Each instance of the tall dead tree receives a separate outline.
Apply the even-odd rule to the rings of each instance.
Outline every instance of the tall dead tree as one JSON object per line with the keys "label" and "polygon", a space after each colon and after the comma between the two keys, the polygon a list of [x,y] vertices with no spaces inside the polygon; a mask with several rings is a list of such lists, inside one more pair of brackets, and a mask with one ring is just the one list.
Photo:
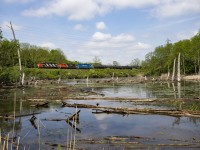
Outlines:
{"label": "tall dead tree", "polygon": [[10,26],[7,26],[11,29],[13,36],[14,40],[17,44],[17,49],[18,55],[19,65],[20,73],[19,86],[23,86],[22,77],[22,67],[21,63],[20,50],[20,46],[16,39],[15,34],[11,21],[10,22]]}
{"label": "tall dead tree", "polygon": [[174,59],[173,70],[172,77],[172,81],[174,81],[175,71],[176,62],[176,58]]}
{"label": "tall dead tree", "polygon": [[180,82],[181,81],[180,72],[180,52],[178,56],[177,69],[177,81]]}
{"label": "tall dead tree", "polygon": [[198,50],[198,65],[199,69],[198,73],[200,76],[200,54]]}
{"label": "tall dead tree", "polygon": [[168,69],[167,80],[169,80],[170,75],[170,71],[169,66],[168,64]]}

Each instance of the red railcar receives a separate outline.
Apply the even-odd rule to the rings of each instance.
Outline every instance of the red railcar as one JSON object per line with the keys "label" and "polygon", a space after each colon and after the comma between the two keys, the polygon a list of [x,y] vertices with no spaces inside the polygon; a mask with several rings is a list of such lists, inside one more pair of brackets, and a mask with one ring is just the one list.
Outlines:
{"label": "red railcar", "polygon": [[68,65],[64,63],[59,64],[53,63],[38,63],[37,66],[39,68],[53,68],[57,69],[55,68],[63,69],[67,69],[68,67]]}
{"label": "red railcar", "polygon": [[38,68],[58,68],[58,65],[55,63],[39,63],[37,64]]}
{"label": "red railcar", "polygon": [[60,64],[58,64],[58,68],[63,69],[67,69],[68,67],[68,65],[64,63]]}
{"label": "red railcar", "polygon": [[43,63],[38,63],[37,66],[39,68],[43,68]]}

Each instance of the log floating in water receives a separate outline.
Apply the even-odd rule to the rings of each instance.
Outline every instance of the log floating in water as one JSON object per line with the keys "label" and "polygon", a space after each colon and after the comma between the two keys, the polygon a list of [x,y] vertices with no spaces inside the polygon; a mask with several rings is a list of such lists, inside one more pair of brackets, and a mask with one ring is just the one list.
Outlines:
{"label": "log floating in water", "polygon": [[81,100],[85,100],[83,99],[92,100],[106,100],[113,101],[132,102],[153,102],[161,99],[151,98],[131,98],[115,97],[92,97],[82,96],[79,96],[75,97],[64,97],[64,99],[68,100],[66,99]]}
{"label": "log floating in water", "polygon": [[41,107],[48,107],[49,102],[45,102],[41,103],[38,103],[34,106],[38,108]]}
{"label": "log floating in water", "polygon": [[16,116],[12,115],[7,116],[9,115],[4,116],[0,116],[0,118],[7,119],[14,119],[15,116],[15,118],[19,117],[32,116],[30,115],[40,114],[40,112],[36,113],[24,114],[14,115]]}
{"label": "log floating in water", "polygon": [[83,104],[71,104],[64,102],[63,101],[63,106],[66,107],[71,107],[86,108],[90,108],[94,110],[96,110],[97,111],[92,113],[109,113],[126,114],[142,114],[146,115],[151,114],[156,114],[172,116],[180,117],[184,116],[189,117],[195,117],[200,118],[200,112],[188,111],[181,110],[167,109],[153,109],[143,108],[145,109],[139,108],[141,109],[135,108],[131,108],[113,107],[107,107],[91,105]]}
{"label": "log floating in water", "polygon": [[77,108],[75,107],[80,108],[98,108],[98,106],[85,104],[75,104],[77,103],[72,104],[64,102],[62,102],[62,107],[73,107]]}
{"label": "log floating in water", "polygon": [[43,98],[36,98],[34,99],[27,99],[28,101],[39,102],[43,102],[47,100]]}
{"label": "log floating in water", "polygon": [[[109,107],[109,108],[104,109],[106,108],[93,109],[101,112],[97,112],[98,113],[102,112],[103,113],[109,113],[126,114],[141,114],[145,115],[154,114],[165,115],[170,116],[181,117],[185,116],[186,117],[193,117],[200,118],[200,114],[198,113],[196,113],[192,111],[188,111],[174,110],[164,110],[148,109],[136,109],[132,108],[134,109],[126,108],[112,108]],[[92,112],[95,113],[96,113],[96,112]]]}

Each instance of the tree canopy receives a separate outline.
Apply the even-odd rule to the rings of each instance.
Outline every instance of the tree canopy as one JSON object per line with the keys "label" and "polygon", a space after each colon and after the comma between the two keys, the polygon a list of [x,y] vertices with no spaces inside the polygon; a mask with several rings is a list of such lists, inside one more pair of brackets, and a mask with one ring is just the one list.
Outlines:
{"label": "tree canopy", "polygon": [[[62,50],[58,49],[51,49],[51,50],[44,48],[32,45],[28,43],[21,43],[20,45],[20,49],[22,64],[25,67],[29,67],[27,68],[33,67],[37,67],[37,63],[47,62],[60,63],[64,63],[68,62],[68,61]],[[10,67],[18,65],[17,47],[18,42],[14,41],[10,41],[2,37],[1,39],[0,50],[0,67],[4,68],[5,67]],[[1,38],[2,34],[0,31],[0,36]]]}
{"label": "tree canopy", "polygon": [[148,74],[155,75],[159,75],[162,73],[167,73],[168,71],[172,72],[173,64],[174,59],[177,58],[179,53],[181,54],[181,69],[182,73],[189,74],[191,74],[198,73],[200,69],[200,32],[197,33],[197,34],[190,39],[182,40],[175,43],[174,44],[167,42],[167,44],[156,47],[154,51],[147,54],[146,53],[145,59],[142,63],[142,67],[146,72]]}

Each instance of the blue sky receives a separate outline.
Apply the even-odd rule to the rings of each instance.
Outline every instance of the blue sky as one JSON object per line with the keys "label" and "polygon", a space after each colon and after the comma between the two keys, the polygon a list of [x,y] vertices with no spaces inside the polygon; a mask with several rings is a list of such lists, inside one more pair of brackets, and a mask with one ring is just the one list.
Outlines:
{"label": "blue sky", "polygon": [[143,60],[146,54],[154,50],[157,46],[165,44],[167,39],[170,39],[172,43],[180,40],[187,39],[195,35],[200,30],[200,0],[116,0],[35,0],[0,0],[0,27],[2,28],[4,37],[8,39],[12,39],[12,34],[10,30],[7,26],[11,20],[15,30],[17,39],[21,42],[24,42],[39,46],[53,48],[60,48],[69,60],[76,60],[82,62],[92,62],[95,56],[99,57],[103,64],[112,64],[113,61],[117,61],[122,65],[126,65],[136,58]]}

